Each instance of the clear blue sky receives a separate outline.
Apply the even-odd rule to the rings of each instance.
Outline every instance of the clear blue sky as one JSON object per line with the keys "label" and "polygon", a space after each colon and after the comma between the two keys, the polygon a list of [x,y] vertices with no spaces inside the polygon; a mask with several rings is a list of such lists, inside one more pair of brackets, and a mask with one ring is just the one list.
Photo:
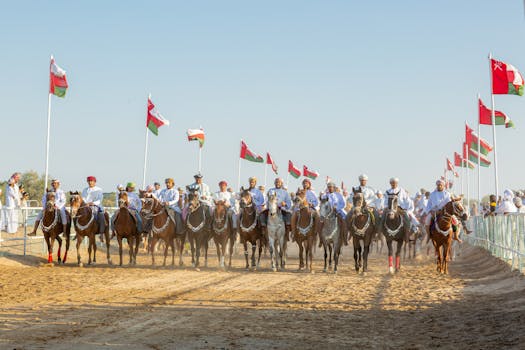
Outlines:
{"label": "clear blue sky", "polygon": [[[522,1],[309,1],[291,1],[168,1],[128,2],[94,1],[86,2],[56,1],[3,2],[0,14],[0,42],[3,73],[0,95],[3,130],[0,178],[7,178],[13,171],[44,170],[49,55],[54,54],[58,64],[67,71],[70,88],[65,99],[52,98],[52,129],[50,173],[62,179],[64,189],[82,189],[86,175],[96,175],[103,190],[112,191],[117,183],[142,180],[147,93],[151,92],[154,103],[172,125],[160,129],[160,136],[150,138],[148,182],[174,176],[177,186],[190,183],[197,167],[198,144],[186,142],[185,130],[202,126],[208,134],[202,157],[205,180],[214,191],[220,178],[236,185],[239,143],[242,137],[255,152],[271,152],[285,178],[288,159],[319,171],[323,181],[316,181],[319,190],[326,175],[352,186],[361,172],[368,173],[372,187],[385,189],[391,176],[400,177],[402,186],[412,191],[422,187],[430,188],[442,172],[446,157],[461,149],[465,120],[476,125],[476,93],[490,104],[488,53],[525,71],[525,21]],[[509,115],[518,127],[513,130],[497,129],[501,188],[524,188],[525,97],[496,96],[496,107]],[[242,163],[243,183],[249,175],[264,176],[263,165]],[[491,168],[482,170],[482,192],[494,192]],[[481,136],[492,142],[490,127],[483,127]],[[290,187],[300,184],[293,179]]]}

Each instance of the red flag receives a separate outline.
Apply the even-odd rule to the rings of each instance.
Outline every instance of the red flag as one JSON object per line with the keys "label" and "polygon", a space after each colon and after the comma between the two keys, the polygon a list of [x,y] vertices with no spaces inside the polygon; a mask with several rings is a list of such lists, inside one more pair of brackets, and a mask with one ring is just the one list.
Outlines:
{"label": "red flag", "polygon": [[295,167],[292,161],[289,160],[288,169],[289,174],[293,176],[293,177],[297,179],[298,178],[301,176],[301,172],[299,168]]}
{"label": "red flag", "polygon": [[497,60],[491,59],[492,85],[492,94],[506,94],[523,95],[524,85],[524,81],[522,76],[520,72],[513,66]]}
{"label": "red flag", "polygon": [[[483,125],[492,125],[492,110],[486,107],[483,103],[481,99],[479,99],[479,123]],[[506,129],[514,126],[513,122],[503,112],[499,111],[495,111],[495,125],[505,125]]]}
{"label": "red flag", "polygon": [[263,163],[264,161],[263,157],[252,152],[248,147],[244,141],[241,141],[241,143],[240,158],[243,159],[254,162],[259,163]]}
{"label": "red flag", "polygon": [[49,93],[55,95],[59,97],[63,97],[65,96],[68,85],[66,77],[66,72],[55,63],[53,56],[51,56],[50,67],[50,86]]}
{"label": "red flag", "polygon": [[267,164],[271,165],[272,171],[276,174],[278,174],[278,168],[274,161],[268,152],[267,151],[266,164]]}
{"label": "red flag", "polygon": [[160,114],[151,100],[151,96],[149,96],[148,99],[146,127],[149,128],[152,133],[158,136],[158,128],[164,125],[169,125],[169,120],[166,119]]}
{"label": "red flag", "polygon": [[[469,149],[473,149],[477,151],[478,147],[478,135],[467,125],[469,124],[465,124],[465,139]],[[493,148],[487,141],[482,138],[480,138],[480,143],[481,153],[485,155],[486,155],[493,150]]]}
{"label": "red flag", "polygon": [[319,176],[319,174],[318,172],[309,170],[307,166],[303,165],[303,176],[307,177],[314,180]]}

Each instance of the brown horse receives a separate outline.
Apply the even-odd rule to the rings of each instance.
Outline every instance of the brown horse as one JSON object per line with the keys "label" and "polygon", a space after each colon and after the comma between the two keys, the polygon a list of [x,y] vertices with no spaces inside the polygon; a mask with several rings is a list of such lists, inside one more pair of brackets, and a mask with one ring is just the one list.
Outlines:
{"label": "brown horse", "polygon": [[431,221],[429,232],[434,246],[437,257],[437,271],[443,274],[448,274],[448,259],[453,238],[452,218],[455,216],[461,219],[465,228],[466,226],[465,222],[468,218],[468,214],[461,203],[463,197],[457,197],[448,202],[444,207],[437,215],[435,219]]}
{"label": "brown horse", "polygon": [[180,214],[166,207],[158,200],[150,194],[147,194],[141,199],[142,203],[141,215],[144,219],[145,230],[151,233],[151,240],[148,246],[152,256],[152,265],[155,265],[155,246],[160,239],[165,242],[163,267],[165,267],[169,248],[171,247],[172,253],[172,266],[175,266],[175,240],[178,244],[179,252],[179,265],[183,266],[182,254],[186,237],[186,232],[182,226],[180,218],[175,217]]}
{"label": "brown horse", "polygon": [[[259,265],[263,246],[263,242],[267,241],[263,235],[255,204],[253,203],[250,191],[241,187],[240,204],[240,216],[238,222],[238,228],[240,236],[240,240],[244,247],[244,251],[246,263],[246,269],[248,270],[250,266],[248,259],[248,250],[247,243],[250,242],[252,248],[251,265],[254,269]],[[255,261],[255,253],[257,246],[257,241],[259,244],[259,251],[257,265]]]}
{"label": "brown horse", "polygon": [[212,219],[210,213],[210,207],[200,201],[198,192],[188,189],[188,200],[189,204],[188,208],[188,212],[185,220],[192,253],[192,266],[199,268],[199,261],[201,252],[201,248],[204,248],[205,267],[207,267],[209,241],[211,237],[211,223]]}
{"label": "brown horse", "polygon": [[[379,217],[377,212],[372,208],[368,207],[364,199],[361,188],[357,189],[353,188],[353,209],[347,214],[346,219],[347,227],[352,237],[354,250],[355,270],[359,274],[361,266],[363,274],[367,272],[369,249],[373,238],[378,230],[377,222]],[[361,240],[363,243],[363,247],[361,247]]]}
{"label": "brown horse", "polygon": [[[297,242],[299,249],[299,257],[300,259],[299,270],[305,267],[305,261],[306,260],[307,269],[311,272],[313,272],[312,266],[313,258],[313,250],[317,237],[317,229],[319,225],[319,214],[311,207],[306,199],[306,191],[303,189],[298,189],[296,196],[297,206],[298,210],[293,214],[291,222],[292,233],[293,233],[295,242]],[[303,252],[305,252],[305,259],[303,261]]]}
{"label": "brown horse", "polygon": [[[398,197],[394,194],[388,194],[388,205],[383,214],[382,225],[381,227],[387,243],[388,251],[388,255],[389,271],[391,274],[395,271],[396,273],[400,271],[400,263],[401,265],[400,255],[403,244],[408,234],[409,234],[410,226],[408,219],[402,209],[398,207]],[[393,264],[393,241],[396,241],[395,266],[395,270]]]}
{"label": "brown horse", "polygon": [[[79,247],[85,237],[88,237],[89,241],[88,250],[88,265],[95,264],[96,262],[96,252],[97,248],[96,243],[96,236],[99,232],[99,227],[94,210],[98,210],[84,202],[78,191],[70,192],[71,197],[70,198],[71,214],[76,232],[76,239],[77,261],[79,266],[84,266],[81,262],[80,250]],[[109,265],[112,264],[110,253],[109,220],[109,216],[107,212],[104,213],[105,227],[104,233],[107,252],[107,260]],[[93,259],[92,261],[91,254],[93,250]]]}
{"label": "brown horse", "polygon": [[228,267],[231,267],[231,263],[234,245],[236,237],[236,233],[233,228],[232,219],[232,214],[228,211],[228,207],[225,205],[225,201],[214,201],[215,207],[212,222],[212,229],[213,237],[216,247],[220,267],[225,268],[225,256],[227,244],[229,240],[229,262]]}
{"label": "brown horse", "polygon": [[127,240],[129,248],[130,265],[136,265],[136,258],[141,234],[137,229],[137,225],[132,213],[128,210],[128,195],[126,191],[121,191],[118,196],[119,210],[114,214],[113,225],[113,230],[116,234],[117,239],[119,246],[119,265],[122,266],[122,241],[124,238]]}
{"label": "brown horse", "polygon": [[[71,219],[69,214],[66,210],[67,223],[62,223],[61,221],[60,210],[55,207],[55,192],[48,192],[46,195],[46,206],[43,213],[42,224],[42,229],[48,249],[48,263],[53,263],[53,259],[52,255],[53,251],[54,241],[56,239],[59,245],[57,256],[58,263],[66,263],[68,250],[70,245],[70,241]],[[59,235],[63,232],[66,240],[66,250],[63,259],[61,259],[61,254],[62,240]]]}

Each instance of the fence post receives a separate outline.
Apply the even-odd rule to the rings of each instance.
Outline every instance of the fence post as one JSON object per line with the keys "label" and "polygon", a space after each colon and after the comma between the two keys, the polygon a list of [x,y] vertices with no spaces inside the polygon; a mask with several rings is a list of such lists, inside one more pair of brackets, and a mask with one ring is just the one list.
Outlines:
{"label": "fence post", "polygon": [[22,210],[23,214],[24,228],[24,242],[23,255],[26,256],[27,242],[27,210],[23,210],[21,207],[20,210]]}

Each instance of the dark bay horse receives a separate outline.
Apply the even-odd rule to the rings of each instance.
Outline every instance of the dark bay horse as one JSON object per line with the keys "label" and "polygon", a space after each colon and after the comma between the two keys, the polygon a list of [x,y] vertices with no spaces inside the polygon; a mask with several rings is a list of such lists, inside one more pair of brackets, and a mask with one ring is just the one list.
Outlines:
{"label": "dark bay horse", "polygon": [[[60,210],[55,207],[55,192],[48,192],[46,195],[46,206],[44,209],[42,221],[42,229],[48,249],[48,263],[53,263],[53,257],[52,255],[55,238],[59,245],[57,256],[58,263],[66,263],[68,250],[70,245],[70,240],[71,220],[69,212],[66,211],[67,223],[62,223],[61,221]],[[65,253],[62,260],[61,256],[62,238],[59,236],[62,232],[66,241]]]}
{"label": "dark bay horse", "polygon": [[136,220],[128,208],[128,195],[126,191],[121,191],[118,195],[119,210],[114,215],[113,226],[117,239],[119,247],[119,264],[121,267],[123,263],[122,258],[122,241],[124,238],[127,240],[129,248],[130,265],[136,265],[136,257],[138,252],[138,248],[141,236],[141,232],[138,232]]}
{"label": "dark bay horse", "polygon": [[140,214],[143,218],[146,231],[151,237],[148,246],[148,252],[151,252],[152,258],[152,265],[155,266],[155,246],[159,240],[164,242],[164,255],[163,266],[166,266],[166,262],[169,248],[171,248],[172,254],[172,266],[175,266],[175,242],[177,242],[179,253],[179,266],[183,266],[182,254],[186,237],[186,233],[180,218],[175,217],[180,214],[167,208],[157,199],[150,194],[146,194],[141,198],[142,204],[142,208]]}
{"label": "dark bay horse", "polygon": [[[313,272],[312,266],[313,262],[313,249],[316,243],[317,234],[317,230],[319,226],[319,214],[311,207],[306,199],[306,191],[302,189],[299,189],[296,194],[297,210],[292,217],[291,226],[295,241],[298,245],[299,249],[299,257],[300,259],[299,270],[303,269],[306,261],[306,266],[309,271]],[[303,258],[303,252],[305,252],[305,261]]]}
{"label": "dark bay horse", "polygon": [[236,232],[233,227],[232,214],[227,208],[225,201],[214,201],[215,205],[212,222],[212,227],[213,239],[215,243],[220,267],[225,268],[225,260],[226,248],[229,241],[229,262],[228,267],[231,267],[231,263],[234,245],[236,237]]}
{"label": "dark bay horse", "polygon": [[210,207],[204,203],[200,202],[199,195],[196,191],[193,191],[188,188],[188,212],[185,219],[192,255],[192,266],[199,268],[200,263],[199,261],[201,252],[201,248],[204,248],[204,257],[205,261],[203,265],[207,266],[209,241],[211,237],[211,222],[212,220],[210,212]]}
{"label": "dark bay horse", "polygon": [[[333,253],[334,267],[334,273],[337,273],[339,257],[343,243],[344,235],[344,222],[339,218],[335,209],[330,203],[328,197],[324,196],[320,196],[320,227],[319,236],[324,249],[324,267],[323,271],[327,272],[327,256],[329,260],[329,269],[332,265],[332,255]],[[330,253],[326,253],[328,249]]]}
{"label": "dark bay horse", "polygon": [[400,272],[400,255],[403,244],[410,229],[408,222],[409,221],[405,219],[403,211],[398,206],[398,197],[394,194],[388,194],[388,205],[383,214],[382,227],[388,249],[389,272],[394,274],[393,259],[393,241],[396,241],[395,268],[395,272]]}
{"label": "dark bay horse", "polygon": [[[263,245],[266,240],[262,232],[261,226],[259,222],[257,210],[255,204],[253,203],[251,194],[248,189],[241,188],[240,203],[240,216],[238,222],[238,228],[240,236],[240,240],[244,247],[244,251],[246,263],[246,269],[249,269],[248,250],[247,243],[249,242],[252,248],[251,265],[254,269],[259,266]],[[259,249],[257,265],[255,259],[255,253],[257,246],[257,242],[259,245]]]}
{"label": "dark bay horse", "polygon": [[[353,192],[353,206],[352,211],[347,214],[346,219],[346,225],[352,237],[354,250],[355,269],[358,274],[362,266],[362,274],[366,274],[367,270],[370,245],[378,229],[378,225],[377,224],[379,217],[375,209],[367,206],[360,187],[357,191],[354,187]],[[361,247],[361,240],[363,243],[363,247]]]}
{"label": "dark bay horse", "polygon": [[[96,242],[96,236],[99,232],[99,227],[94,210],[98,210],[84,202],[78,191],[70,192],[70,198],[71,214],[75,228],[76,236],[77,261],[79,266],[82,266],[79,246],[85,237],[88,237],[89,241],[88,250],[88,265],[96,263],[96,253],[97,249]],[[110,253],[109,220],[109,216],[107,212],[104,213],[105,225],[105,230],[104,234],[107,251],[107,261],[110,266],[112,263]],[[91,259],[91,252],[93,252],[93,259]]]}
{"label": "dark bay horse", "polygon": [[465,222],[468,218],[468,214],[461,202],[463,197],[457,197],[448,202],[438,214],[435,219],[431,221],[430,228],[430,237],[434,246],[437,257],[437,271],[443,274],[448,274],[448,260],[453,237],[452,221],[454,216],[455,216],[461,219],[463,223],[463,227],[467,227]]}

